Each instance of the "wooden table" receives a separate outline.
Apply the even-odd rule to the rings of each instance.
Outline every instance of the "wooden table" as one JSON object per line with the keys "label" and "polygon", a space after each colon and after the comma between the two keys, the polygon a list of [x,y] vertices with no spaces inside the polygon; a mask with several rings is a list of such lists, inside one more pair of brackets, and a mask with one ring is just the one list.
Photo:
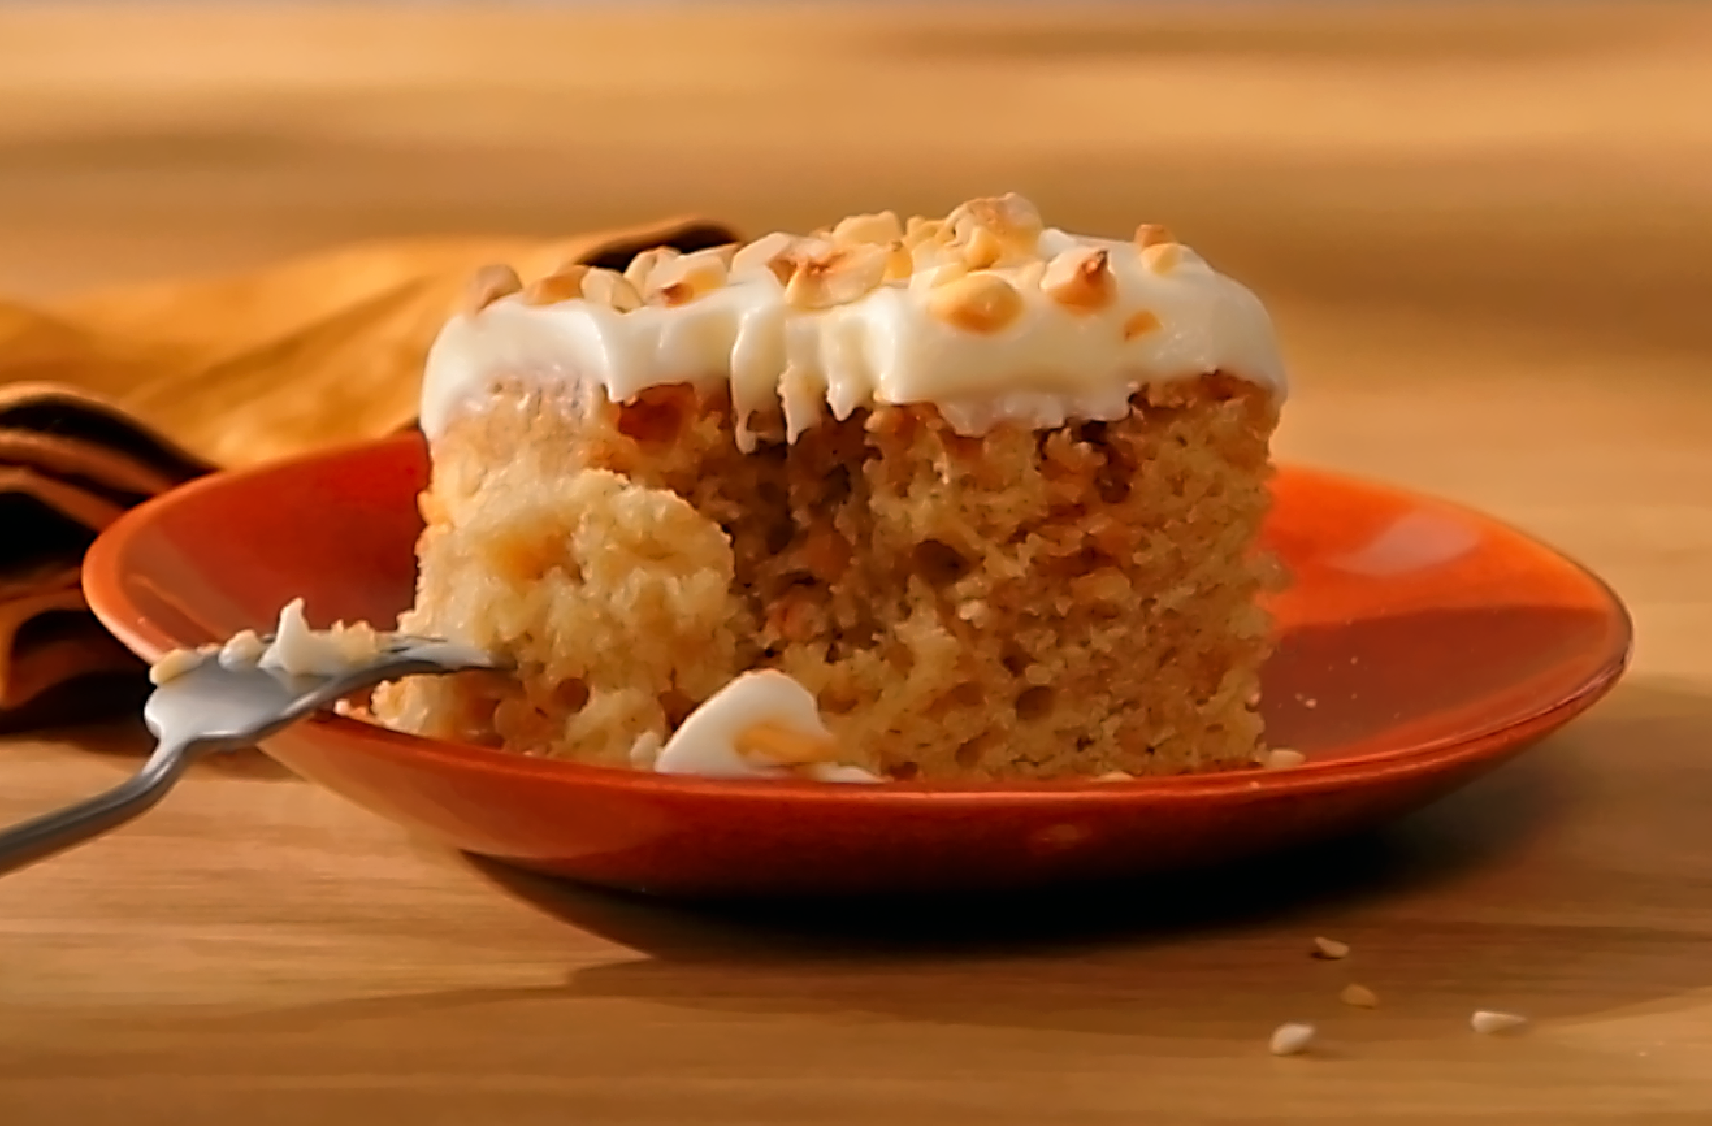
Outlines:
{"label": "wooden table", "polygon": [[[1608,7],[1065,10],[639,11],[252,9],[0,10],[0,285],[35,297],[162,272],[231,267],[358,234],[480,229],[547,232],[692,208],[753,225],[810,223],[867,205],[932,210],[986,189],[1022,188],[1065,223],[1115,228],[1162,219],[1270,298],[1299,379],[1280,451],[1445,493],[1490,508],[1588,561],[1629,599],[1641,636],[1634,671],[1607,704],[1515,766],[1383,835],[1284,859],[1200,888],[1145,888],[1029,910],[1040,917],[693,912],[549,886],[452,857],[252,759],[214,766],[122,835],[0,882],[0,1123],[394,1123],[1020,1124],[1101,1123],[1612,1124],[1712,1122],[1712,345],[1706,263],[1712,260],[1712,20],[1691,8]],[[0,817],[12,818],[108,784],[135,764],[141,734],[126,724],[0,743]],[[1291,1018],[1319,1022],[1327,1049],[1316,1059],[1269,1058],[1268,1032]],[[1522,1039],[1474,1038],[1469,1012],[1514,1009],[1537,1021]],[[1354,944],[1348,962],[1314,963],[1305,952],[1319,933]],[[1336,992],[1353,979],[1380,993],[1377,1012],[1340,1007]]]}

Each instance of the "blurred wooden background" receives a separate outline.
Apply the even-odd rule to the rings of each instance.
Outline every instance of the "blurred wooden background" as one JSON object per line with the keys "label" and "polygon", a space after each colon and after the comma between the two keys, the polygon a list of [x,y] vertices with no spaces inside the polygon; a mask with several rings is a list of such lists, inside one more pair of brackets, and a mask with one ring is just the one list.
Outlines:
{"label": "blurred wooden background", "polygon": [[[529,885],[467,865],[306,787],[210,770],[132,830],[0,885],[0,1122],[415,1121],[834,1123],[1280,1122],[1566,1126],[1712,1121],[1712,837],[1712,595],[1712,6],[1566,3],[807,6],[191,5],[46,3],[0,7],[0,292],[35,301],[158,275],[230,269],[356,237],[453,231],[547,234],[696,210],[754,228],[811,225],[854,209],[940,210],[968,195],[1021,189],[1061,224],[1125,232],[1141,219],[1165,223],[1271,302],[1297,375],[1281,452],[1431,488],[1486,507],[1573,552],[1616,583],[1641,630],[1634,672],[1609,703],[1513,770],[1316,869],[1259,875],[1148,935],[1079,933],[1041,944],[900,943],[695,917]],[[88,793],[128,768],[141,740],[130,728],[0,744],[0,818]],[[1345,1023],[1332,1060],[1270,1061],[1261,1046],[1273,1024],[1334,995],[1295,952],[1326,931],[1354,940],[1389,1008]],[[1517,1006],[1550,1023],[1523,1042],[1470,1044],[1460,1025],[1474,1006]]]}
{"label": "blurred wooden background", "polygon": [[1499,328],[1545,337],[1569,351],[1620,346],[1651,356],[1706,353],[1712,330],[1694,295],[1712,247],[1712,12],[1694,4],[1233,4],[1051,9],[1020,4],[892,6],[867,14],[847,6],[538,6],[522,21],[503,6],[47,4],[0,9],[0,291],[42,293],[187,269],[217,268],[363,235],[461,230],[545,233],[686,209],[712,211],[750,225],[805,224],[875,204],[933,211],[968,195],[1014,185],[1066,222],[1126,230],[1139,214],[1166,220],[1278,302],[1334,305],[1352,316],[1425,311],[1456,335]]}
{"label": "blurred wooden background", "polygon": [[[1665,465],[1645,498],[1633,494],[1634,461],[1712,434],[1712,317],[1705,313],[1712,239],[1712,6],[1683,3],[1233,3],[923,5],[31,4],[0,8],[0,292],[36,299],[166,274],[224,270],[357,237],[446,232],[552,234],[690,210],[760,231],[882,206],[933,213],[967,196],[1014,188],[1034,196],[1055,222],[1115,232],[1159,220],[1257,289],[1274,308],[1301,388],[1281,451],[1392,476],[1496,507],[1625,580],[1657,538],[1712,551],[1712,531],[1668,507],[1712,492],[1712,467]],[[1520,425],[1555,437],[1517,467],[1510,446],[1463,440]],[[1632,533],[1581,544],[1584,519],[1561,502],[1572,491]],[[1670,614],[1665,629],[1712,631],[1712,619]],[[1432,396],[1441,413],[1421,413],[1400,388]]]}

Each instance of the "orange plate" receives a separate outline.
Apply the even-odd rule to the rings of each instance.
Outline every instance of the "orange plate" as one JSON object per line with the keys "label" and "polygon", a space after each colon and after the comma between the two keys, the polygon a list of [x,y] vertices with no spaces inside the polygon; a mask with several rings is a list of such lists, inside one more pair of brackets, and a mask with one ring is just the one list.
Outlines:
{"label": "orange plate", "polygon": [[[418,738],[331,716],[303,723],[267,743],[265,750],[300,774],[380,814],[461,849],[588,882],[677,895],[1006,888],[1146,873],[1248,855],[1381,823],[1446,793],[1578,715],[1610,688],[1624,669],[1632,634],[1624,609],[1609,588],[1572,562],[1494,520],[1448,503],[1316,470],[1282,469],[1267,537],[1294,573],[1294,586],[1276,602],[1281,646],[1266,671],[1264,707],[1274,742],[1309,756],[1302,768],[1125,782],[936,787],[916,784],[855,785],[707,780],[594,768]],[[421,438],[408,437],[197,482],[125,515],[90,550],[84,572],[89,601],[105,624],[145,658],[271,623],[285,601],[304,595],[313,618],[389,622],[411,600],[417,495],[427,468]]]}

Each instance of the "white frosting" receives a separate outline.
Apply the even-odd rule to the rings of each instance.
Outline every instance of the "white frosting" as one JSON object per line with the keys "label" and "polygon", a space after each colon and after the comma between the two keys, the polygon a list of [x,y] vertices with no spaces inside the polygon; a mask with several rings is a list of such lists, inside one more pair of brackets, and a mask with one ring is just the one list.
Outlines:
{"label": "white frosting", "polygon": [[[296,675],[337,676],[372,663],[380,651],[379,635],[364,623],[348,626],[340,623],[325,631],[313,630],[306,621],[303,599],[298,598],[282,609],[274,639],[255,660],[260,667]],[[227,646],[233,650],[231,660],[241,659],[252,647],[235,638]]]}
{"label": "white frosting", "polygon": [[158,687],[180,678],[202,663],[210,655],[206,649],[198,649],[178,648],[165,653],[161,658],[152,664],[149,673],[151,683]]}
{"label": "white frosting", "polygon": [[[452,317],[429,352],[420,421],[430,438],[441,433],[455,409],[501,376],[602,386],[611,402],[626,402],[655,384],[729,380],[743,445],[750,412],[782,406],[792,439],[813,425],[824,408],[841,418],[868,404],[935,404],[958,431],[977,435],[1003,419],[1049,429],[1070,419],[1113,420],[1124,416],[1136,388],[1220,371],[1285,394],[1285,376],[1271,321],[1257,297],[1187,248],[1171,243],[1166,254],[1146,254],[1136,242],[1092,238],[1044,228],[991,268],[1021,295],[1021,312],[992,332],[945,320],[929,299],[953,258],[966,263],[965,249],[942,242],[921,242],[912,249],[911,275],[883,282],[854,299],[824,310],[799,308],[786,299],[787,287],[764,261],[741,262],[717,287],[682,305],[651,301],[629,311],[583,297],[536,305],[517,293]],[[1105,249],[1115,293],[1097,309],[1071,308],[1042,287],[1041,265],[1062,254]],[[1158,324],[1135,332],[1135,318],[1151,315]],[[831,249],[831,241],[798,240],[798,245]]]}
{"label": "white frosting", "polygon": [[[776,671],[768,670],[741,674],[691,713],[652,759],[656,772],[732,778],[780,778],[794,776],[791,768],[750,759],[739,752],[737,742],[744,732],[760,724],[772,724],[815,740],[831,740],[813,695],[790,676]],[[862,768],[834,763],[815,763],[801,772],[808,777],[823,782],[876,782],[881,780]],[[654,741],[645,737],[647,746],[639,746],[635,757],[643,762]]]}
{"label": "white frosting", "polygon": [[[253,630],[246,629],[231,637],[220,650],[218,658],[223,667],[230,669],[257,664],[266,654],[269,644]],[[301,610],[301,599],[297,604]]]}

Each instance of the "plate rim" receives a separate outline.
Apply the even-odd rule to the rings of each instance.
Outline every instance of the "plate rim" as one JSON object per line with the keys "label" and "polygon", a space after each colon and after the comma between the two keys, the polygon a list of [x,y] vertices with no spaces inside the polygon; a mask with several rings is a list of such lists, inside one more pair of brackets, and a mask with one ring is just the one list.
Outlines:
{"label": "plate rim", "polygon": [[[613,791],[639,790],[724,801],[850,803],[904,807],[979,808],[1056,803],[1079,806],[1098,801],[1172,802],[1323,792],[1502,758],[1559,729],[1601,700],[1625,674],[1633,655],[1634,627],[1631,613],[1613,587],[1580,561],[1511,523],[1465,503],[1366,476],[1292,461],[1277,461],[1275,471],[1335,488],[1389,494],[1498,532],[1558,566],[1587,586],[1608,628],[1605,648],[1587,658],[1591,671],[1570,691],[1465,733],[1278,770],[1263,768],[1101,782],[1090,778],[1017,782],[832,784],[793,779],[729,779],[632,771],[531,756],[470,744],[415,735],[336,715],[314,716],[303,725],[324,727],[344,748],[389,758],[428,761],[449,769],[523,775],[549,785],[575,785]],[[90,609],[106,629],[141,658],[152,661],[171,648],[197,641],[175,638],[142,616],[127,596],[119,574],[128,545],[169,509],[242,481],[290,473],[295,467],[399,447],[422,449],[422,435],[407,432],[380,439],[331,447],[298,457],[209,473],[131,508],[100,533],[86,552],[79,581]]]}

